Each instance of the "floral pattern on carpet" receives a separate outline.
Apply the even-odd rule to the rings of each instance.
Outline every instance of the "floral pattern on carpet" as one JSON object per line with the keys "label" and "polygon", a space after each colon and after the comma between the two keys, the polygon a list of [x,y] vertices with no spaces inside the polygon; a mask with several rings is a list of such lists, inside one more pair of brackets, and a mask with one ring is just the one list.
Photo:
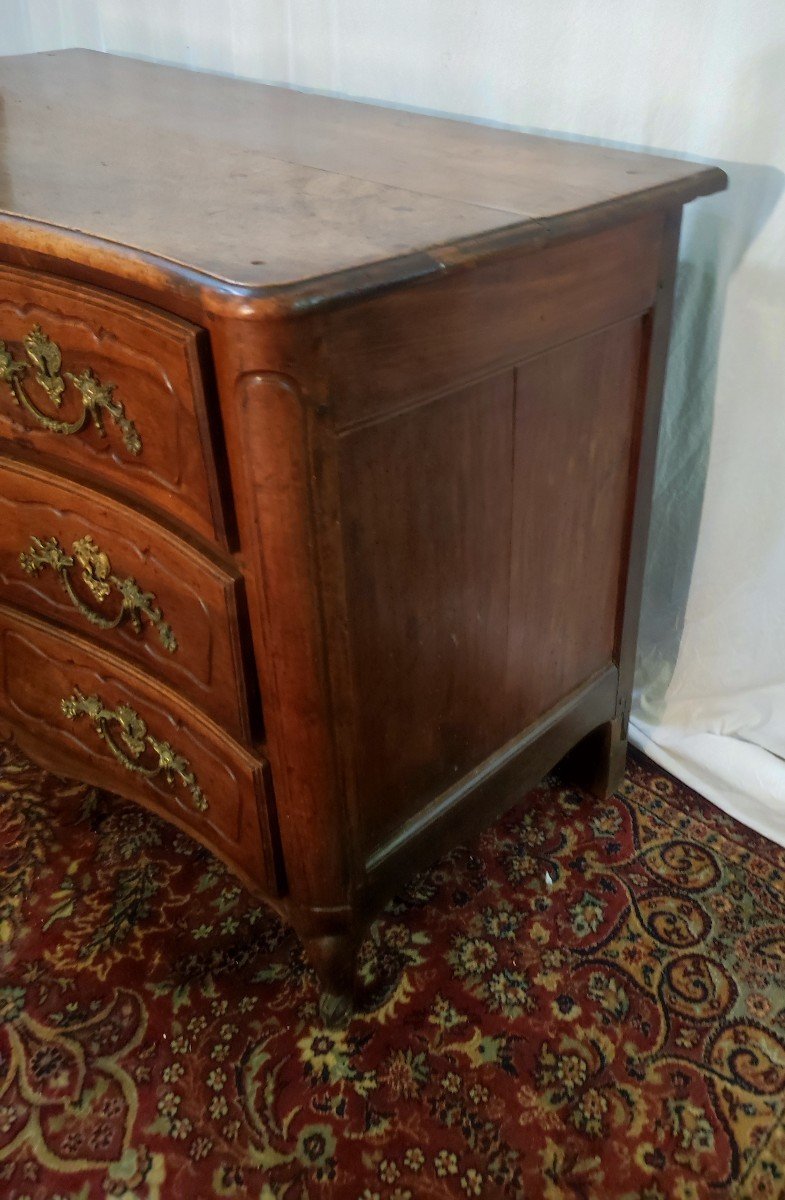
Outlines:
{"label": "floral pattern on carpet", "polygon": [[247,895],[205,850],[137,807],[36,770],[7,745],[0,748],[0,1195],[9,1200],[167,1200],[175,1198],[382,1200],[526,1197],[537,1200],[691,1200],[725,1196],[771,1200],[785,1195],[785,851],[745,829],[651,764],[633,757],[621,793],[605,804],[549,779],[467,850],[458,850],[412,883],[388,908],[362,953],[362,974],[373,1003],[341,1032],[326,1032],[317,1021],[317,989],[293,935]]}

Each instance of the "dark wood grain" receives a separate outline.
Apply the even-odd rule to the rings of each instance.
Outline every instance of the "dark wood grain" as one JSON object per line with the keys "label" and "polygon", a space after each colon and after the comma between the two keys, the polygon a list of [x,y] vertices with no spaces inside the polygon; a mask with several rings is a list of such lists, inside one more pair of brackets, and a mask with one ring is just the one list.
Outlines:
{"label": "dark wood grain", "polygon": [[515,490],[512,532],[510,631],[506,657],[509,686],[520,696],[519,720],[525,725],[615,658],[617,617],[627,532],[631,453],[637,421],[641,369],[642,321],[625,322],[522,363],[516,371]]}
{"label": "dark wood grain", "polygon": [[338,429],[370,421],[454,387],[455,381],[490,374],[592,331],[647,312],[654,302],[657,288],[663,216],[658,213],[548,249],[537,255],[513,255],[491,261],[463,274],[420,284],[414,289],[392,292],[325,315],[323,330],[327,404]]}
{"label": "dark wood grain", "polygon": [[[246,741],[259,726],[259,716],[250,712],[238,622],[238,592],[242,587],[241,576],[231,560],[217,561],[215,555],[208,557],[155,521],[101,493],[26,463],[0,457],[0,599],[68,626],[86,638],[133,661],[178,690],[236,736]],[[73,605],[57,572],[48,566],[34,574],[23,571],[19,554],[28,552],[35,537],[44,542],[55,537],[65,553],[71,554],[74,542],[87,536],[109,557],[113,574],[122,579],[132,577],[146,593],[150,593],[175,637],[176,650],[170,651],[160,637],[159,627],[143,616],[139,633],[126,617],[114,630],[97,628]],[[86,585],[78,564],[67,573],[78,597],[89,610],[110,621],[122,610],[122,598],[116,586],[100,601]]]}
{"label": "dark wood grain", "polygon": [[522,728],[507,684],[510,626],[519,616],[509,608],[514,432],[514,377],[508,372],[385,421],[356,430],[341,440],[342,522],[346,541],[347,593],[357,715],[357,816],[367,851],[447,785],[454,782]]}
{"label": "dark wood grain", "polygon": [[565,344],[506,373],[354,431],[341,439],[342,515],[347,557],[347,608],[350,614],[357,721],[357,801],[365,845],[375,846],[425,804],[600,671],[613,665],[627,509],[629,459],[638,409],[641,327],[638,319]]}
{"label": "dark wood grain", "polygon": [[[79,637],[0,605],[0,711],[22,746],[40,760],[42,752],[50,769],[72,775],[138,802],[182,828],[224,858],[254,891],[275,895],[278,889],[275,831],[271,818],[266,761],[241,747],[178,694],[113,655],[105,653]],[[86,716],[70,721],[61,710],[60,701],[79,689],[85,696],[98,694],[108,708],[127,703],[143,718],[151,734],[167,741],[187,759],[210,805],[205,813],[194,811],[187,789],[179,782],[170,787],[161,777],[149,780],[122,767]],[[155,764],[155,757],[146,754],[142,762]]]}
{"label": "dark wood grain", "polygon": [[520,802],[566,754],[570,748],[580,744],[606,717],[614,703],[618,685],[618,671],[610,666],[580,686],[551,709],[546,711],[520,735],[497,749],[456,784],[448,788],[398,828],[395,836],[373,851],[366,861],[367,881],[366,903],[383,903],[399,886],[400,879],[432,864],[440,854],[453,848],[457,842],[471,839],[511,805]]}

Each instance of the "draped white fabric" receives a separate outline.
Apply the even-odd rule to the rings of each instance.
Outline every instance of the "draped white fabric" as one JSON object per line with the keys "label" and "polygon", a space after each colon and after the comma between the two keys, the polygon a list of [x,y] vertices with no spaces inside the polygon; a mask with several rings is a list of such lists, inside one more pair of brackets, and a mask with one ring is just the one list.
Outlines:
{"label": "draped white fabric", "polygon": [[2,0],[4,54],[76,44],[553,133],[701,158],[723,165],[732,179],[729,194],[700,202],[687,211],[641,630],[633,736],[654,758],[746,822],[785,844],[785,201],[785,3],[777,0],[491,0],[132,0]]}

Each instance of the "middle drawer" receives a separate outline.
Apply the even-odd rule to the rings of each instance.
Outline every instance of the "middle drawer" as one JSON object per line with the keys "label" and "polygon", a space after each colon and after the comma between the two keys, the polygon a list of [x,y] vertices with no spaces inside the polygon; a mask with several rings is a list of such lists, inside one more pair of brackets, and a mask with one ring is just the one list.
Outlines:
{"label": "middle drawer", "polygon": [[135,662],[182,693],[237,738],[247,741],[250,735],[247,690],[238,612],[242,577],[230,562],[214,559],[153,520],[106,495],[23,461],[0,458],[0,598],[26,611],[53,619]]}

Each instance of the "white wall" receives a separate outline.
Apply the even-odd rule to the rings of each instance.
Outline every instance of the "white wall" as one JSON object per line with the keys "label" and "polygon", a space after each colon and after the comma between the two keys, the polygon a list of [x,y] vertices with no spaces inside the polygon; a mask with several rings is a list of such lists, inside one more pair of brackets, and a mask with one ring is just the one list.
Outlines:
{"label": "white wall", "polygon": [[688,209],[647,579],[638,678],[637,735],[657,758],[755,826],[785,841],[785,201],[785,4],[779,0],[409,0],[0,0],[3,54],[79,45],[541,130],[698,157],[723,165],[731,176],[731,191]]}

